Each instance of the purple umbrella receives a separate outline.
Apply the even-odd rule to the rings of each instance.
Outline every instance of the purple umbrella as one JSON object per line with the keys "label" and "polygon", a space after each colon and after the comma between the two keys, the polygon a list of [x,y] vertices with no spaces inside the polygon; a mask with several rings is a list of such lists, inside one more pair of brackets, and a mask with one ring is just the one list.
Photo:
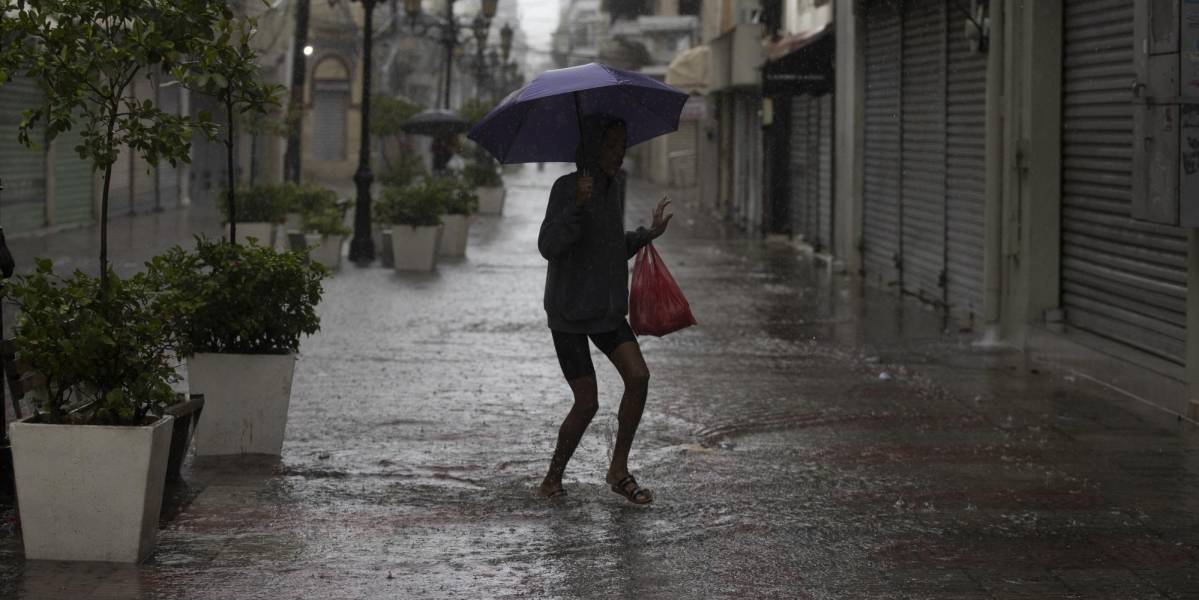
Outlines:
{"label": "purple umbrella", "polygon": [[580,123],[584,115],[603,113],[622,119],[628,127],[628,147],[677,130],[680,113],[689,95],[642,74],[619,70],[595,62],[582,66],[546,71],[524,87],[511,93],[469,131],[468,138],[477,142],[504,164],[535,162],[573,162],[580,135]]}

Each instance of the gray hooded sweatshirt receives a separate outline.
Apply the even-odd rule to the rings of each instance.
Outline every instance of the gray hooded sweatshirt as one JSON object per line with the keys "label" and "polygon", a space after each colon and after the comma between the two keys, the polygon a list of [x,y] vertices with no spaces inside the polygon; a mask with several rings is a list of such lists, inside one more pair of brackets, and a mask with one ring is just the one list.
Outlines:
{"label": "gray hooded sweatshirt", "polygon": [[539,251],[549,262],[545,287],[544,304],[550,329],[570,333],[602,333],[616,330],[628,314],[628,261],[641,248],[650,242],[650,233],[643,226],[634,231],[625,231],[622,204],[619,192],[622,182],[601,175],[598,168],[598,143],[605,124],[585,119],[583,139],[596,141],[579,150],[579,167],[593,174],[593,194],[581,208],[576,201],[578,171],[560,177],[553,185],[538,240]]}

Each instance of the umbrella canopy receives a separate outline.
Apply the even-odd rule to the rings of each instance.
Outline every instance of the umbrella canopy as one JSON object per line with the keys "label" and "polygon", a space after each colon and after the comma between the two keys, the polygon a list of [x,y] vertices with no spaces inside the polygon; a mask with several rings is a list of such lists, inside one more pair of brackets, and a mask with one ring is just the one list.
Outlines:
{"label": "umbrella canopy", "polygon": [[446,109],[426,109],[408,119],[401,125],[401,129],[407,133],[430,136],[455,135],[466,131],[470,126],[468,121],[462,116],[454,111]]}
{"label": "umbrella canopy", "polygon": [[503,164],[531,162],[573,162],[580,135],[580,123],[584,115],[603,113],[622,119],[627,125],[628,147],[677,130],[680,113],[687,99],[687,94],[644,75],[616,69],[596,63],[581,66],[547,71],[507,97],[469,132],[468,137],[481,145]]}

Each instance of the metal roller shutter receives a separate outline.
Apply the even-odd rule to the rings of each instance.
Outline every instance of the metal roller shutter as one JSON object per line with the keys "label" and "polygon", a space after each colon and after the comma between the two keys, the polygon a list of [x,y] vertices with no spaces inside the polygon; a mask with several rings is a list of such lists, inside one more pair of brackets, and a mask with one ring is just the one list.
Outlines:
{"label": "metal roller shutter", "polygon": [[808,112],[810,104],[806,96],[794,96],[791,100],[791,125],[789,150],[790,158],[790,200],[791,232],[797,236],[808,236],[809,224],[812,220],[811,205],[808,199],[810,166],[810,154],[807,143],[809,136],[808,128],[809,120]]}
{"label": "metal roller shutter", "polygon": [[818,163],[818,192],[819,230],[821,246],[818,250],[831,248],[833,240],[833,167],[834,161],[833,136],[833,117],[834,103],[832,94],[827,94],[817,99],[819,114],[817,157]]}
{"label": "metal roller shutter", "polygon": [[900,214],[899,191],[901,182],[900,157],[901,130],[899,120],[901,33],[898,2],[882,1],[868,6],[865,15],[865,76],[863,242],[864,265],[868,276],[888,284],[898,281],[897,261],[901,251],[899,234]]}
{"label": "metal roller shutter", "polygon": [[809,217],[805,236],[812,247],[818,251],[823,249],[824,238],[821,233],[820,225],[822,217],[819,201],[820,127],[820,107],[817,97],[805,96],[808,106],[807,117],[808,115],[806,146],[808,157],[807,161],[809,172],[807,178],[806,201],[809,207]]}
{"label": "metal roller shutter", "polygon": [[132,207],[132,165],[130,159],[131,154],[127,146],[122,145],[119,149],[119,154],[111,169],[111,175],[109,189],[109,217],[129,215]]}
{"label": "metal roller shutter", "polygon": [[947,172],[946,184],[947,204],[946,292],[949,306],[958,313],[973,316],[981,313],[983,308],[983,281],[985,218],[985,157],[986,55],[981,53],[971,54],[968,42],[961,33],[965,27],[967,17],[951,9],[948,30],[948,54],[946,122]]}
{"label": "metal roller shutter", "polygon": [[346,116],[349,106],[349,83],[345,81],[316,80],[313,92],[313,155],[317,160],[332,161],[346,160]]}
{"label": "metal roller shutter", "polygon": [[4,190],[0,192],[0,223],[8,233],[13,233],[37,229],[45,225],[46,171],[45,145],[40,143],[37,150],[27,148],[18,141],[18,133],[23,111],[39,106],[43,100],[42,92],[32,80],[15,79],[0,87],[0,178],[3,182]]}
{"label": "metal roller shutter", "polygon": [[944,290],[941,282],[945,253],[945,163],[946,159],[945,110],[945,2],[909,2],[904,5],[901,89],[902,169],[901,198],[901,280],[905,291],[930,302],[944,302]]}
{"label": "metal roller shutter", "polygon": [[93,174],[91,162],[80,158],[75,149],[82,141],[79,127],[58,135],[54,142],[54,162],[55,184],[54,225],[69,225],[90,223],[93,219]]}
{"label": "metal roller shutter", "polygon": [[1133,3],[1126,0],[1066,0],[1063,69],[1063,119],[1061,300],[1068,325],[1114,340],[1182,365],[1185,356],[1186,236],[1182,229],[1133,220],[1130,216],[1133,127],[1130,83],[1134,80],[1133,34],[1134,26]]}
{"label": "metal roller shutter", "polygon": [[[173,166],[167,161],[161,161],[157,168],[158,190],[161,208],[170,209],[178,206],[179,188],[179,173],[178,168]],[[172,83],[159,88],[158,93],[159,106],[162,110],[171,114],[178,115],[180,110],[179,94],[180,90],[178,85]]]}
{"label": "metal roller shutter", "polygon": [[[225,146],[221,140],[210,140],[203,134],[195,132],[192,137],[190,180],[184,183],[190,187],[189,192],[193,202],[201,205],[205,204],[214,205],[218,200],[218,196],[226,184],[227,158]],[[190,103],[193,118],[205,113],[217,123],[222,137],[225,133],[223,116],[224,112],[220,104],[212,97],[204,94],[192,94]]]}

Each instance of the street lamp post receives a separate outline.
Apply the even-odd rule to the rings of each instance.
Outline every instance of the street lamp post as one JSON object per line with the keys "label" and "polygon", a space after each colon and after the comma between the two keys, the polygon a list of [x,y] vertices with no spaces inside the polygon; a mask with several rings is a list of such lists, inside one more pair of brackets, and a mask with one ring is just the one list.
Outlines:
{"label": "street lamp post", "polygon": [[370,188],[374,178],[370,168],[370,132],[369,125],[370,117],[372,37],[373,32],[372,19],[377,0],[355,0],[362,3],[365,12],[361,104],[361,124],[359,162],[354,178],[357,188],[357,198],[355,207],[354,234],[349,251],[349,259],[359,265],[367,265],[375,259],[375,250],[371,233],[371,206],[372,202]]}
{"label": "street lamp post", "polygon": [[[408,29],[417,35],[426,36],[431,28],[437,28],[440,35],[438,39],[445,48],[445,68],[442,107],[450,110],[451,98],[454,49],[466,40],[460,40],[461,31],[467,28],[465,22],[461,22],[454,16],[453,9],[454,0],[446,0],[445,15],[440,21],[417,21],[421,14],[421,0],[404,0],[405,9],[408,19]],[[477,38],[481,36],[485,39],[486,33],[497,10],[498,0],[482,0],[481,10],[471,22],[469,27]]]}

